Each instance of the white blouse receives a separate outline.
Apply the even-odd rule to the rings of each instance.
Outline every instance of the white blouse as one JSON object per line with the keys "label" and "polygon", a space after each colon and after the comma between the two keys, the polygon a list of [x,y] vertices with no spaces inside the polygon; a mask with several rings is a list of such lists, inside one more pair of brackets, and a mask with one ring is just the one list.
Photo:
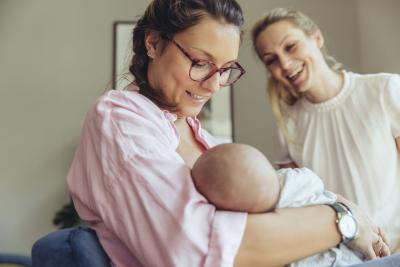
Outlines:
{"label": "white blouse", "polygon": [[344,72],[345,81],[343,87],[338,95],[322,103],[314,104],[303,98],[289,109],[289,118],[287,124],[289,140],[279,131],[278,156],[277,164],[294,162],[300,167],[308,167],[318,174],[323,180],[327,189],[340,194],[357,203],[371,216],[373,220],[385,229],[390,239],[392,248],[400,239],[400,154],[396,149],[395,138],[400,136],[400,76],[387,73],[364,75],[348,72]]}

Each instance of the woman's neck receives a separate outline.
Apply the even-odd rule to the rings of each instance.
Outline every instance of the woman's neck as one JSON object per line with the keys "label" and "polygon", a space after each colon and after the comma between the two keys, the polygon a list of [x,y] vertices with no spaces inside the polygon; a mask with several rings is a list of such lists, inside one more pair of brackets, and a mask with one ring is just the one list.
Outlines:
{"label": "woman's neck", "polygon": [[317,81],[315,85],[304,93],[304,97],[308,100],[313,103],[319,103],[324,102],[334,97],[339,94],[343,85],[344,79],[342,72],[337,72],[333,70],[326,66],[325,71],[321,71],[318,75]]}
{"label": "woman's neck", "polygon": [[174,123],[176,127],[180,133],[187,131],[187,130],[189,127],[186,120],[186,117],[182,117],[178,116],[177,120]]}
{"label": "woman's neck", "polygon": [[201,154],[205,149],[195,138],[193,132],[191,128],[188,124],[185,117],[183,118],[179,118],[175,121],[175,125],[180,135],[179,144],[177,148],[177,152],[191,169],[195,162]]}
{"label": "woman's neck", "polygon": [[194,139],[193,138],[193,134],[192,130],[187,121],[187,117],[177,117],[179,118],[175,121],[175,125],[180,135],[180,137],[181,141]]}

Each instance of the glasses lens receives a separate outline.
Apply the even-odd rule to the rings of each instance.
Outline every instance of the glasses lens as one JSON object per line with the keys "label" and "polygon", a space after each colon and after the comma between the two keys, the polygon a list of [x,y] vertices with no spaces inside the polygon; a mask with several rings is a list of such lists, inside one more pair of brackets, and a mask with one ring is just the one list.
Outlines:
{"label": "glasses lens", "polygon": [[193,80],[197,81],[201,81],[205,79],[213,69],[213,65],[209,62],[204,61],[200,61],[198,62],[193,64],[190,71],[190,76]]}
{"label": "glasses lens", "polygon": [[[205,61],[200,61],[194,64],[193,64],[190,70],[190,76],[192,80],[199,81],[203,81],[209,78],[217,71],[216,67],[213,63]],[[237,81],[243,73],[244,71],[241,66],[236,63],[228,68],[224,68],[220,76],[220,86],[227,86]]]}
{"label": "glasses lens", "polygon": [[238,68],[235,66],[236,67],[232,67],[226,70],[221,74],[220,81],[220,85],[222,86],[226,86],[232,84],[237,81],[242,74],[242,70]]}

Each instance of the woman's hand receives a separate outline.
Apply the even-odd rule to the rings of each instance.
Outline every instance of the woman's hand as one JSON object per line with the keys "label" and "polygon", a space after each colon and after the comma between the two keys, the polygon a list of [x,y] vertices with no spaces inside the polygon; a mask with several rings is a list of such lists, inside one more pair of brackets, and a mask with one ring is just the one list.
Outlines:
{"label": "woman's hand", "polygon": [[379,240],[373,245],[374,250],[377,257],[383,257],[391,255],[389,247],[385,241],[380,236]]}
{"label": "woman's hand", "polygon": [[382,229],[373,223],[367,215],[363,213],[357,205],[339,195],[338,196],[338,201],[342,202],[350,208],[352,212],[358,223],[359,234],[357,238],[347,244],[352,248],[360,252],[368,259],[376,259],[374,258],[390,255],[390,251],[388,246],[388,242],[385,234]]}
{"label": "woman's hand", "polygon": [[400,244],[398,244],[396,248],[393,250],[393,254],[400,253]]}
{"label": "woman's hand", "polygon": [[382,257],[386,256],[390,256],[391,252],[389,246],[389,242],[385,232],[384,231],[381,227],[378,227],[379,235],[382,238],[378,241],[381,242],[383,242],[383,246],[382,246],[380,251],[379,252],[379,256]]}

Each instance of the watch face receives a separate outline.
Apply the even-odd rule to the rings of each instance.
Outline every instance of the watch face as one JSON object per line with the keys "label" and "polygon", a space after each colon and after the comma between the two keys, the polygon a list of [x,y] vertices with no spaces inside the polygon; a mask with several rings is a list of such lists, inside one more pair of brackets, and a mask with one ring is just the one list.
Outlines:
{"label": "watch face", "polygon": [[357,224],[355,220],[352,216],[347,215],[343,215],[340,220],[338,225],[342,234],[345,238],[351,239],[354,238],[357,232]]}

